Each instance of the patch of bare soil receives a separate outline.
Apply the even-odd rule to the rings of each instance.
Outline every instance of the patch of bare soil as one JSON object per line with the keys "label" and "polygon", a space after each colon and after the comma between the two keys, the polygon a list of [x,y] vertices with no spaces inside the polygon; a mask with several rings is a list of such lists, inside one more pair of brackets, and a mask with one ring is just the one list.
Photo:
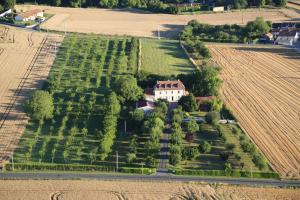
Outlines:
{"label": "patch of bare soil", "polygon": [[10,157],[18,142],[24,130],[27,123],[27,119],[26,115],[23,111],[23,104],[30,94],[30,92],[42,86],[43,82],[47,77],[55,57],[56,50],[62,41],[63,37],[56,35],[33,32],[29,32],[24,30],[10,28],[7,32],[7,38],[12,38],[14,39],[0,41],[0,97],[0,163],[6,160]]}

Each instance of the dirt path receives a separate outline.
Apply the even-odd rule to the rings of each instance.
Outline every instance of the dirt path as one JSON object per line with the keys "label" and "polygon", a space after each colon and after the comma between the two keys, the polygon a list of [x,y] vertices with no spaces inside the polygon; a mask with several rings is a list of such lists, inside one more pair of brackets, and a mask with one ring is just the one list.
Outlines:
{"label": "dirt path", "polygon": [[40,88],[47,77],[55,56],[54,45],[55,42],[58,47],[62,40],[62,37],[53,34],[49,35],[38,33],[29,32],[17,29],[11,29],[15,34],[15,43],[1,43],[0,48],[4,49],[0,57],[0,61],[1,65],[0,70],[0,162],[8,159],[11,155],[17,144],[19,139],[24,131],[28,119],[23,111],[23,105],[30,92],[37,88]]}
{"label": "dirt path", "polygon": [[49,13],[56,15],[46,22],[42,24],[42,28],[52,30],[87,33],[94,33],[114,35],[127,35],[149,37],[158,37],[158,29],[161,37],[177,37],[179,32],[188,21],[195,19],[203,23],[216,24],[244,24],[251,20],[254,20],[256,17],[261,16],[268,20],[276,22],[292,20],[295,18],[300,18],[300,14],[292,10],[284,9],[261,10],[257,9],[250,9],[246,11],[239,11],[226,13],[210,14],[182,15],[173,15],[152,13],[133,9],[104,9],[82,8],[64,8],[45,6],[20,5],[16,6],[16,10],[26,10],[38,7],[45,10]]}
{"label": "dirt path", "polygon": [[273,167],[283,176],[290,177],[300,177],[300,92],[300,55],[294,51],[289,49],[271,46],[255,46],[213,45],[208,45],[215,62],[222,67],[221,76],[224,82],[221,91],[221,95],[226,104],[233,112],[242,127],[263,152],[270,162]]}

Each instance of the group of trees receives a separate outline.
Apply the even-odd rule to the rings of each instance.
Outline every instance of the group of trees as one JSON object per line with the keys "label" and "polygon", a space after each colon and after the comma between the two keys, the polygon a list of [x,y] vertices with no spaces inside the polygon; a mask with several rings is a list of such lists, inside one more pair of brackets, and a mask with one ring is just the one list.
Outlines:
{"label": "group of trees", "polygon": [[145,145],[147,157],[146,159],[147,161],[147,165],[152,166],[156,166],[157,162],[157,156],[160,150],[160,145],[159,141],[163,133],[164,123],[164,122],[161,118],[153,116],[149,116],[144,123],[142,129],[144,134],[146,134],[149,138]]}
{"label": "group of trees", "polygon": [[16,3],[16,1],[14,0],[0,0],[0,12],[10,9],[13,9]]}
{"label": "group of trees", "polygon": [[170,164],[175,166],[179,164],[180,163],[182,159],[183,144],[183,132],[181,126],[182,121],[183,117],[183,112],[181,108],[182,107],[178,107],[174,109],[173,109],[171,114],[172,120],[171,134],[171,138],[170,143],[171,143],[170,147],[170,151],[169,162]]}
{"label": "group of trees", "polygon": [[118,99],[116,94],[113,92],[111,92],[106,99],[105,104],[104,112],[104,116],[102,124],[102,131],[103,135],[101,136],[100,143],[100,159],[103,160],[107,157],[111,150],[114,140],[116,136],[117,128],[117,123],[119,115],[121,108],[121,106]]}
{"label": "group of trees", "polygon": [[269,32],[271,27],[271,22],[265,20],[261,17],[257,17],[255,21],[248,22],[246,26],[241,26],[236,24],[230,25],[212,25],[199,23],[196,19],[189,22],[182,32],[180,36],[183,41],[185,41],[185,44],[191,52],[198,50],[200,55],[205,58],[205,56],[209,57],[209,54],[203,49],[205,49],[201,43],[201,41],[207,41],[230,42],[243,42],[252,41],[257,39],[261,36]]}

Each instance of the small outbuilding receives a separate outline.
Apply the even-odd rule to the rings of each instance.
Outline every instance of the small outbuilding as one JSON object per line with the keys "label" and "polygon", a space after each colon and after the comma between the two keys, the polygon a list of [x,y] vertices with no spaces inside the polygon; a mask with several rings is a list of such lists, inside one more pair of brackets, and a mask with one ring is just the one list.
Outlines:
{"label": "small outbuilding", "polygon": [[35,10],[26,11],[28,12],[19,13],[15,18],[16,21],[25,21],[23,22],[35,20],[37,18],[43,18],[44,14],[44,12],[42,10],[38,9],[33,9]]}

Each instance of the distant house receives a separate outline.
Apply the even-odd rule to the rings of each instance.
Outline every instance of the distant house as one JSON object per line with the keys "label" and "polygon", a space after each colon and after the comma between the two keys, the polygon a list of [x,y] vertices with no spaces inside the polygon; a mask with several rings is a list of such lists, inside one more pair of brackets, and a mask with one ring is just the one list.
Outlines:
{"label": "distant house", "polygon": [[179,80],[169,81],[158,81],[157,82],[153,89],[154,99],[155,100],[161,99],[165,99],[169,102],[178,102],[179,99],[183,96],[187,95],[184,84]]}
{"label": "distant house", "polygon": [[155,106],[154,107],[154,102],[149,101],[145,100],[141,100],[141,101],[136,102],[136,108],[140,110],[143,110],[145,114],[152,112]]}
{"label": "distant house", "polygon": [[300,34],[300,29],[296,28],[285,28],[280,30],[275,41],[276,44],[285,45],[293,45],[298,41]]}
{"label": "distant house", "polygon": [[26,11],[28,12],[19,13],[15,18],[16,21],[26,21],[24,22],[34,20],[39,17],[42,18],[44,14],[42,10],[38,9],[33,9],[35,10]]}

